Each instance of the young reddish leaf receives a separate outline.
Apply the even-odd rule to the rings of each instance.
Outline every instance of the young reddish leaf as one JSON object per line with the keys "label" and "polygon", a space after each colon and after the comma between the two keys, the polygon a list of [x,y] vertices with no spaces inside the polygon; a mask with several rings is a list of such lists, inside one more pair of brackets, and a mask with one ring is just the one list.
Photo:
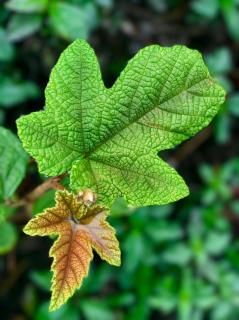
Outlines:
{"label": "young reddish leaf", "polygon": [[42,236],[55,234],[60,235],[50,250],[50,255],[54,260],[51,269],[54,273],[52,281],[52,295],[50,307],[50,311],[56,310],[68,299],[81,284],[82,280],[88,273],[90,261],[93,259],[92,246],[101,258],[113,265],[120,266],[120,253],[119,244],[115,236],[115,230],[106,222],[107,210],[102,206],[96,205],[86,206],[83,201],[77,198],[72,194],[66,191],[58,191],[56,194],[56,205],[54,208],[46,209],[44,213],[38,215],[27,224],[24,229],[25,233],[31,235],[38,235]]}

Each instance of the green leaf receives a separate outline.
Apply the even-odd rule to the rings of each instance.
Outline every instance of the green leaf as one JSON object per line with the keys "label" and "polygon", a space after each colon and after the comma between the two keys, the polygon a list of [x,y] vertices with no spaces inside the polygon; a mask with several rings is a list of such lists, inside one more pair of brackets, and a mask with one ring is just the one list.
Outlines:
{"label": "green leaf", "polygon": [[127,203],[124,198],[118,198],[113,204],[111,208],[111,216],[118,217],[126,216],[131,214],[132,212],[133,211],[129,209],[127,205]]}
{"label": "green leaf", "polygon": [[232,319],[231,317],[233,310],[232,311],[232,306],[229,301],[224,301],[222,300],[221,302],[216,305],[212,311],[211,315],[211,319],[214,320],[223,320]]}
{"label": "green leaf", "polygon": [[49,291],[50,290],[51,280],[52,275],[50,271],[46,270],[37,270],[39,271],[35,271],[31,272],[30,276],[33,282],[40,288],[45,291]]}
{"label": "green leaf", "polygon": [[142,236],[139,232],[135,231],[132,231],[125,239],[123,246],[123,250],[125,258],[124,259],[124,268],[128,274],[129,273],[135,272],[143,257],[145,252],[144,247],[144,240]]}
{"label": "green leaf", "polygon": [[212,286],[212,285],[207,283],[198,278],[195,279],[194,288],[194,297],[195,303],[198,308],[202,310],[205,310],[212,309],[215,304],[217,304],[218,298],[216,290],[216,287]]}
{"label": "green leaf", "polygon": [[212,231],[207,234],[207,237],[205,241],[205,249],[209,254],[214,255],[218,255],[223,254],[228,247],[229,247],[231,239],[231,237],[230,233],[226,233],[225,231],[224,233],[220,232]]}
{"label": "green leaf", "polygon": [[135,296],[133,293],[129,292],[121,292],[121,293],[113,295],[109,295],[106,299],[106,304],[111,307],[128,307],[133,305],[134,303],[135,305]]}
{"label": "green leaf", "polygon": [[6,34],[4,30],[0,28],[0,61],[10,61],[13,57],[14,53],[14,49],[12,45],[7,38]]}
{"label": "green leaf", "polygon": [[214,129],[215,135],[215,137],[218,143],[223,143],[221,144],[228,142],[230,138],[230,124],[231,126],[230,119],[228,113],[224,113],[216,118]]}
{"label": "green leaf", "polygon": [[156,242],[167,242],[175,240],[177,240],[183,237],[183,231],[180,225],[170,222],[170,223],[165,220],[153,221],[153,223],[145,226],[145,230],[148,235]]}
{"label": "green leaf", "polygon": [[101,320],[112,320],[115,318],[114,315],[113,311],[112,311],[108,308],[104,302],[91,300],[84,300],[80,305],[81,307],[84,315],[87,320],[96,320],[94,319]]}
{"label": "green leaf", "polygon": [[97,265],[97,267],[93,264],[90,270],[89,276],[85,279],[84,283],[82,284],[81,291],[82,294],[86,294],[91,296],[102,290],[112,279],[112,277],[113,269],[108,265],[107,264]]}
{"label": "green leaf", "polygon": [[9,40],[12,41],[18,41],[23,39],[29,36],[35,32],[40,28],[42,19],[40,15],[36,14],[17,14],[13,16],[12,17],[10,21],[9,20],[7,35]]}
{"label": "green leaf", "polygon": [[192,273],[190,269],[184,269],[183,272],[183,276],[181,277],[181,281],[182,281],[180,290],[179,294],[178,309],[178,319],[181,320],[190,320],[192,319],[191,315],[192,313],[193,287],[193,280]]}
{"label": "green leaf", "polygon": [[49,304],[50,303],[46,302],[42,304],[41,304],[37,311],[36,312],[36,316],[35,314],[34,320],[57,320],[62,319],[77,320],[81,320],[81,318],[79,314],[79,311],[73,306],[75,305],[67,304],[63,305],[61,308],[53,312],[49,312]]}
{"label": "green leaf", "polygon": [[209,0],[211,1],[205,0],[194,0],[191,2],[191,6],[193,10],[193,11],[202,16],[209,19],[212,19],[216,17],[219,11],[219,1],[217,0]]}
{"label": "green leaf", "polygon": [[28,156],[22,147],[17,137],[8,130],[0,126],[0,201],[7,198],[11,197],[22,180],[25,175],[26,168],[28,160]]}
{"label": "green leaf", "polygon": [[89,33],[93,27],[97,24],[97,20],[96,11],[93,3],[89,3],[81,7],[64,2],[55,2],[50,7],[50,22],[54,30],[61,36],[69,40],[74,40],[77,38],[82,38],[86,39],[88,37]]}
{"label": "green leaf", "polygon": [[23,82],[16,82],[9,78],[4,78],[0,79],[0,107],[6,108],[10,108],[25,101],[29,99],[35,98],[38,96],[39,92],[38,88],[34,83],[27,81]]}
{"label": "green leaf", "polygon": [[178,296],[177,298],[178,292],[178,281],[175,276],[175,273],[169,272],[166,276],[156,277],[154,285],[154,289],[156,293],[150,298],[149,299],[149,304],[154,308],[160,310],[164,313],[174,312],[173,311],[177,306],[178,300]]}
{"label": "green leaf", "polygon": [[186,244],[182,243],[178,243],[171,246],[163,252],[162,257],[164,261],[170,264],[174,264],[180,266],[184,266],[188,264],[191,258],[192,254],[190,249]]}
{"label": "green leaf", "polygon": [[14,208],[11,208],[2,203],[0,203],[0,223],[4,221],[9,217],[14,214],[14,210],[15,212]]}
{"label": "green leaf", "polygon": [[235,0],[221,0],[220,3],[221,8],[227,27],[229,33],[234,40],[238,41],[239,39],[239,32],[238,23],[239,19],[238,2],[237,4]]}
{"label": "green leaf", "polygon": [[238,117],[239,115],[239,93],[234,93],[236,94],[231,95],[228,99],[226,103],[227,108],[229,112],[233,115]]}
{"label": "green leaf", "polygon": [[0,254],[4,254],[7,253],[12,250],[15,245],[17,241],[17,235],[15,227],[10,223],[8,222],[0,222]]}
{"label": "green leaf", "polygon": [[6,5],[9,9],[19,12],[31,13],[32,12],[41,12],[45,10],[46,9],[48,0],[9,0]]}
{"label": "green leaf", "polygon": [[49,208],[54,207],[55,203],[55,190],[49,190],[49,191],[45,193],[39,198],[34,202],[32,210],[32,213],[34,216],[38,214],[39,213],[43,212],[45,209]]}
{"label": "green leaf", "polygon": [[152,297],[149,300],[149,302],[150,306],[161,311],[166,314],[174,311],[177,302],[175,297],[168,295],[169,296],[158,295],[160,296]]}
{"label": "green leaf", "polygon": [[96,4],[97,4],[102,7],[105,8],[111,8],[113,5],[113,0],[95,0]]}
{"label": "green leaf", "polygon": [[77,40],[64,51],[52,72],[46,91],[46,110],[21,117],[17,122],[19,135],[26,149],[38,162],[40,172],[53,176],[71,170],[71,186],[74,191],[89,188],[98,194],[98,200],[110,206],[117,197],[124,197],[132,206],[140,206],[172,202],[188,195],[188,189],[183,180],[172,168],[156,155],[159,151],[171,148],[198,132],[202,128],[209,124],[223,102],[225,93],[216,81],[211,78],[200,54],[183,46],[164,48],[157,45],[149,46],[141,50],[130,61],[112,88],[108,89],[104,86],[95,54],[89,45],[83,40]]}
{"label": "green leaf", "polygon": [[206,62],[209,69],[212,74],[217,75],[224,74],[230,72],[233,67],[233,63],[232,59],[231,52],[228,47],[221,47],[206,56]]}

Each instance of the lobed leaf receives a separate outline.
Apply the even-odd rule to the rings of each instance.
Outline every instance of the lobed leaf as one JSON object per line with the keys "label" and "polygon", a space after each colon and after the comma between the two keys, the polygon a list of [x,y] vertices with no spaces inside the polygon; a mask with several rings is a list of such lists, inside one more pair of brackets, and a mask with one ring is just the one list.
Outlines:
{"label": "lobed leaf", "polygon": [[151,45],[139,51],[130,61],[112,88],[105,88],[101,76],[98,63],[92,48],[83,40],[76,40],[63,52],[52,72],[46,90],[46,110],[33,113],[18,120],[18,132],[25,148],[38,162],[40,172],[53,176],[71,170],[71,188],[75,191],[91,188],[98,196],[99,201],[109,206],[118,197],[123,197],[133,206],[164,204],[180,199],[188,194],[188,189],[183,180],[174,169],[157,157],[159,151],[171,148],[195,134],[204,127],[208,125],[219,109],[224,100],[225,93],[221,86],[211,77],[199,53],[184,46],[174,46],[170,48],[164,48],[158,45]]}
{"label": "lobed leaf", "polygon": [[25,233],[31,235],[38,235],[42,236],[55,234],[60,235],[50,250],[50,256],[54,259],[51,269],[54,273],[52,281],[52,295],[50,309],[52,311],[58,308],[67,301],[68,298],[73,295],[76,288],[80,287],[82,280],[88,273],[90,261],[93,259],[92,247],[104,260],[113,265],[120,265],[120,253],[119,244],[116,238],[114,229],[105,221],[107,214],[103,206],[94,205],[87,207],[82,200],[79,200],[70,193],[66,191],[60,191],[56,193],[56,206],[46,210],[28,222],[24,229]]}

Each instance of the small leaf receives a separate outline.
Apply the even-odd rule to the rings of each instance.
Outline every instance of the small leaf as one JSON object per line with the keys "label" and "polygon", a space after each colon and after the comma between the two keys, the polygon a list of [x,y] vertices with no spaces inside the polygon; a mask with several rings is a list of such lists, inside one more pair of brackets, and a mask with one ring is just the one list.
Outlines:
{"label": "small leaf", "polygon": [[15,135],[8,130],[0,126],[0,201],[7,198],[11,197],[22,180],[24,178],[28,160],[28,156],[22,147],[19,141]]}
{"label": "small leaf", "polygon": [[219,1],[217,0],[210,0],[210,2],[209,2],[206,0],[195,0],[191,1],[191,6],[194,12],[206,19],[212,19],[216,17],[219,11]]}
{"label": "small leaf", "polygon": [[114,320],[115,318],[115,316],[113,312],[104,302],[91,300],[86,300],[81,303],[81,308],[84,315],[87,320],[96,320],[94,319],[101,320]]}
{"label": "small leaf", "polygon": [[86,207],[82,201],[78,200],[71,194],[66,191],[60,191],[56,193],[56,207],[48,209],[43,213],[38,215],[28,223],[24,229],[25,233],[31,235],[39,235],[41,236],[55,234],[60,235],[50,250],[50,255],[54,260],[51,268],[54,273],[52,284],[52,295],[50,309],[52,311],[60,307],[74,292],[76,288],[80,287],[83,278],[87,276],[90,262],[93,259],[92,246],[101,257],[109,263],[116,266],[120,265],[120,252],[114,229],[105,221],[107,213],[104,207],[97,205]]}
{"label": "small leaf", "polygon": [[206,250],[209,254],[214,255],[216,256],[224,253],[229,246],[230,245],[231,237],[230,233],[212,231],[208,233],[206,238],[205,241],[205,252]]}
{"label": "small leaf", "polygon": [[113,0],[96,0],[96,3],[100,6],[104,8],[108,8],[107,9],[112,7],[113,5]]}
{"label": "small leaf", "polygon": [[0,81],[0,106],[7,109],[13,107],[18,104],[22,103],[29,99],[32,99],[37,97],[39,93],[38,87],[33,83],[29,81],[25,81],[17,82],[13,80],[10,78],[1,78]]}
{"label": "small leaf", "polygon": [[187,265],[189,262],[191,258],[192,254],[190,249],[186,244],[182,243],[178,243],[176,244],[172,244],[174,245],[168,247],[162,254],[162,258],[160,258],[169,264],[177,265],[182,267]]}
{"label": "small leaf", "polygon": [[226,73],[230,72],[233,67],[233,62],[231,52],[227,47],[221,47],[206,56],[206,62],[208,67],[210,71],[213,75],[228,74]]}
{"label": "small leaf", "polygon": [[239,40],[239,31],[238,24],[239,18],[238,3],[235,2],[237,1],[231,0],[221,0],[220,3],[221,8],[227,27],[229,33],[234,40],[237,41]]}
{"label": "small leaf", "polygon": [[123,251],[125,255],[124,262],[124,270],[125,270],[127,274],[136,272],[137,269],[140,264],[144,260],[145,256],[145,248],[146,244],[144,243],[144,239],[142,235],[139,231],[134,230],[129,233],[125,238],[123,245]]}
{"label": "small leaf", "polygon": [[52,207],[54,207],[55,201],[54,202],[55,194],[55,190],[51,189],[53,190],[50,190],[45,193],[34,202],[32,210],[32,215],[34,216],[40,213],[46,209]]}
{"label": "small leaf", "polygon": [[237,93],[234,94],[230,96],[229,97],[226,103],[227,108],[229,112],[233,115],[237,117],[239,117],[239,94]]}
{"label": "small leaf", "polygon": [[49,313],[49,302],[44,302],[44,303],[40,305],[36,312],[36,315],[34,316],[34,320],[58,320],[62,319],[77,320],[81,320],[81,317],[79,317],[79,310],[73,305],[67,304],[62,307],[54,312]]}
{"label": "small leaf", "polygon": [[229,141],[230,137],[230,125],[231,125],[230,121],[230,117],[228,113],[224,113],[216,118],[215,121],[214,129],[215,137],[218,143],[220,144],[226,143]]}
{"label": "small leaf", "polygon": [[2,222],[0,222],[0,254],[4,254],[7,253],[12,250],[15,245],[17,241],[17,233],[15,227],[10,223],[6,221]]}
{"label": "small leaf", "polygon": [[45,8],[46,10],[48,0],[9,0],[6,4],[7,7],[12,10],[19,12],[31,13],[32,12],[40,12],[44,11]]}
{"label": "small leaf", "polygon": [[91,47],[84,40],[76,40],[62,54],[52,72],[46,91],[46,110],[17,119],[18,132],[25,148],[38,162],[40,171],[48,175],[56,175],[71,170],[71,188],[77,192],[88,188],[97,194],[99,202],[110,207],[117,197],[124,197],[131,206],[141,206],[173,202],[188,195],[188,189],[183,180],[176,171],[157,156],[158,152],[175,146],[208,125],[219,109],[224,100],[225,93],[223,89],[210,75],[199,53],[184,46],[176,46],[169,48],[164,48],[158,45],[151,45],[139,51],[130,61],[112,88],[106,88],[103,83],[96,57]]}
{"label": "small leaf", "polygon": [[97,24],[97,20],[96,11],[93,3],[89,3],[80,7],[75,5],[64,2],[55,2],[50,7],[50,22],[54,30],[61,36],[65,38],[70,40],[74,40],[77,38],[81,38],[86,39],[88,36],[91,29]]}
{"label": "small leaf", "polygon": [[151,238],[156,242],[167,242],[181,239],[183,236],[183,231],[180,225],[176,224],[177,223],[170,222],[170,223],[165,220],[158,221],[153,221],[152,224],[147,225],[149,226],[145,226],[145,231],[149,236]]}
{"label": "small leaf", "polygon": [[0,61],[9,61],[13,58],[14,52],[14,48],[13,46],[7,38],[6,31],[0,28]]}
{"label": "small leaf", "polygon": [[29,36],[35,32],[40,28],[42,19],[40,15],[34,14],[17,14],[13,16],[9,22],[7,32],[8,39],[11,41],[18,41],[23,39]]}
{"label": "small leaf", "polygon": [[51,272],[48,270],[37,270],[39,271],[35,271],[31,272],[30,276],[35,285],[39,287],[41,289],[47,291],[49,291],[51,280]]}

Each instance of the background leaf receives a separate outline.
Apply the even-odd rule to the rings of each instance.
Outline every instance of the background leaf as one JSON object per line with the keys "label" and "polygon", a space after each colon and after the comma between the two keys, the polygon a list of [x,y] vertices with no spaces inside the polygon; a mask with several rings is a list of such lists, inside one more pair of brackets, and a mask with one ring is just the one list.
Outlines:
{"label": "background leaf", "polygon": [[0,44],[1,42],[0,51],[0,61],[8,61],[12,59],[14,54],[14,49],[12,45],[8,39],[5,31],[0,28]]}
{"label": "background leaf", "polygon": [[40,15],[34,14],[28,15],[30,14],[17,14],[13,16],[9,22],[8,27],[7,36],[10,41],[18,41],[23,39],[29,36],[35,32],[40,29],[42,19]]}
{"label": "background leaf", "polygon": [[28,156],[22,147],[16,136],[8,130],[4,128],[0,127],[0,201],[11,197],[22,180],[25,176],[26,168],[28,160]]}
{"label": "background leaf", "polygon": [[38,88],[34,83],[30,82],[21,82],[15,81],[9,78],[0,78],[0,94],[1,96],[0,107],[6,108],[10,108],[20,103],[22,103],[28,99],[32,99],[37,97],[39,94],[39,92]]}
{"label": "background leaf", "polygon": [[6,5],[8,8],[17,12],[23,12],[27,13],[34,12],[40,12],[44,10],[46,8],[47,4],[47,0],[9,0]]}
{"label": "background leaf", "polygon": [[88,37],[89,33],[97,24],[97,14],[94,6],[91,2],[86,4],[80,8],[77,6],[70,4],[66,2],[55,2],[50,7],[50,22],[54,30],[61,36],[65,38],[70,40],[74,40],[80,38],[86,39]]}
{"label": "background leaf", "polygon": [[0,254],[5,254],[12,250],[15,245],[17,241],[17,233],[15,228],[11,223],[5,222],[1,222],[0,220],[0,235],[1,233],[0,242]]}

